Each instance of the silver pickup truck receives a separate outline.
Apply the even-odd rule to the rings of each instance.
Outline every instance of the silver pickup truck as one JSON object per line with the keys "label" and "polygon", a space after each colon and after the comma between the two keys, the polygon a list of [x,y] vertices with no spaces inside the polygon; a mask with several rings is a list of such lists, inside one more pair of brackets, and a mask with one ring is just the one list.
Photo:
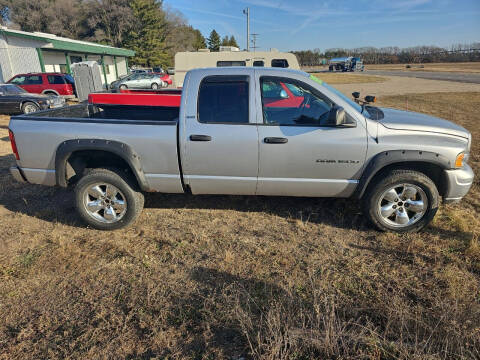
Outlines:
{"label": "silver pickup truck", "polygon": [[420,230],[432,220],[442,199],[446,202],[459,200],[469,191],[474,175],[467,162],[472,137],[467,130],[451,122],[417,113],[376,107],[350,99],[327,84],[304,72],[269,68],[231,68],[194,69],[185,76],[184,89],[167,93],[90,94],[89,103],[13,117],[9,125],[12,145],[18,164],[10,170],[17,181],[64,187],[75,187],[75,200],[79,215],[92,227],[106,230],[117,229],[131,224],[142,211],[145,192],[320,197],[338,197],[359,199],[364,213],[377,228],[386,231],[407,232]]}

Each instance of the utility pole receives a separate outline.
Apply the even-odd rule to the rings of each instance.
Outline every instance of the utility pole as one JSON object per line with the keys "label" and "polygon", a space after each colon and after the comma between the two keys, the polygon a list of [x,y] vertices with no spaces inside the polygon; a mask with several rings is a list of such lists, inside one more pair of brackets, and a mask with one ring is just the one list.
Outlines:
{"label": "utility pole", "polygon": [[247,8],[243,10],[243,15],[244,13],[247,17],[247,37],[246,41],[247,45],[246,49],[248,53],[249,49],[249,45],[250,25],[250,12],[248,6]]}
{"label": "utility pole", "polygon": [[254,33],[250,34],[252,37],[252,44],[253,44],[252,48],[254,52],[255,52],[258,47],[257,45],[256,47],[257,37],[260,35],[257,33]]}

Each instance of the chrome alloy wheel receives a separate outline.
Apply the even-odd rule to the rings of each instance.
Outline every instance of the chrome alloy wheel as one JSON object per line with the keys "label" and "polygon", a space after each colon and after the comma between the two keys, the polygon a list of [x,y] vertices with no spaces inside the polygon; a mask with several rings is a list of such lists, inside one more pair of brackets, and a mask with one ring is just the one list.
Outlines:
{"label": "chrome alloy wheel", "polygon": [[35,112],[38,110],[37,106],[33,104],[27,104],[24,108],[24,113],[27,114]]}
{"label": "chrome alloy wheel", "polygon": [[424,215],[428,206],[428,199],[424,191],[419,186],[406,183],[395,185],[386,190],[380,197],[378,203],[378,211],[380,215],[380,219],[387,225],[400,228],[409,226],[419,221]]}
{"label": "chrome alloy wheel", "polygon": [[124,194],[116,187],[110,184],[102,183],[95,183],[90,185],[85,192],[83,199],[83,204],[88,214],[95,219],[104,223],[114,223],[120,220],[125,215],[127,208],[127,203]]}

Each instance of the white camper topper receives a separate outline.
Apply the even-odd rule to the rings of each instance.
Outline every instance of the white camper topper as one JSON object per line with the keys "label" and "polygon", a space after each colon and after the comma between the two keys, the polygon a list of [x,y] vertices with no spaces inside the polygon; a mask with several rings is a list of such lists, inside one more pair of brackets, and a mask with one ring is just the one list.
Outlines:
{"label": "white camper topper", "polygon": [[296,56],[292,53],[279,52],[275,50],[271,51],[256,52],[238,51],[227,51],[211,52],[205,48],[197,52],[178,52],[175,56],[175,85],[182,88],[185,76],[188,71],[197,68],[241,66],[276,67],[282,68],[299,69],[299,65]]}

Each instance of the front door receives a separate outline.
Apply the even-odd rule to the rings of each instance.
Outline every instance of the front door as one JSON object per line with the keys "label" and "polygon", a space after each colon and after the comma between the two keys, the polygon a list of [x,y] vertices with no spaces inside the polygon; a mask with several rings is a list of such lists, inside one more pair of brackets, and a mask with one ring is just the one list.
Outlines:
{"label": "front door", "polygon": [[227,76],[209,76],[191,80],[190,88],[199,88],[198,101],[191,100],[187,102],[184,136],[185,148],[182,164],[185,182],[194,194],[239,194],[254,195],[256,189],[258,166],[258,135],[255,120],[254,85],[250,76],[240,75],[229,75]]}
{"label": "front door", "polygon": [[336,105],[324,95],[306,83],[293,79],[274,77],[263,77],[256,80],[260,82],[261,98],[264,120],[263,124],[259,124],[259,173],[257,189],[257,195],[315,196],[326,197],[349,196],[355,188],[360,171],[364,163],[367,148],[366,139],[366,131],[362,124],[356,124],[355,120],[347,114],[348,123],[345,127],[332,126],[329,115]]}

